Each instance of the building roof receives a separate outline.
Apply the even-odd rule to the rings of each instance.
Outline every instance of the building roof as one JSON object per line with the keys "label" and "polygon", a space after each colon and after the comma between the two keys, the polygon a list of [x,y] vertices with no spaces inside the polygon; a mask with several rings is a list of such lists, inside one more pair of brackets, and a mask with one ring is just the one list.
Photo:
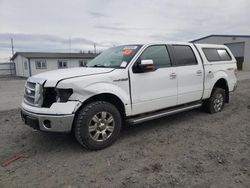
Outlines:
{"label": "building roof", "polygon": [[250,35],[217,35],[211,34],[213,35],[209,35],[198,39],[196,39],[192,41],[190,41],[191,43],[199,41],[207,38],[214,37],[237,37],[246,38],[250,38]]}
{"label": "building roof", "polygon": [[42,58],[55,59],[59,58],[66,59],[72,59],[74,58],[79,59],[83,58],[84,59],[92,59],[98,55],[99,54],[87,53],[62,53],[44,52],[17,52],[12,56],[11,60],[13,60],[19,55],[20,55],[27,58]]}

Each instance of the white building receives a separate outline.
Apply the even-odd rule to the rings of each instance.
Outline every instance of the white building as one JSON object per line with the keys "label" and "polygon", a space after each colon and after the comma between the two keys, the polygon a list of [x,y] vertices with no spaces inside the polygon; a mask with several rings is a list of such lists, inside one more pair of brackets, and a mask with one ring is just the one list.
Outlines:
{"label": "white building", "polygon": [[191,41],[191,42],[196,43],[218,44],[223,44],[229,47],[232,52],[236,58],[237,60],[237,65],[239,70],[250,70],[250,35],[210,35],[205,37]]}
{"label": "white building", "polygon": [[66,68],[79,67],[85,66],[90,60],[97,56],[97,54],[81,53],[60,53],[38,52],[16,52],[11,59],[15,64],[16,74],[16,76],[24,77],[28,77],[39,73],[51,70]]}

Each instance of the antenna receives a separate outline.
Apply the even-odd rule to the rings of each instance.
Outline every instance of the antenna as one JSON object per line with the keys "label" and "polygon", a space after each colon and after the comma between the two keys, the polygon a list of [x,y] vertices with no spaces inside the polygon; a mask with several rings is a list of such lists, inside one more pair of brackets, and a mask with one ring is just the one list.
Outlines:
{"label": "antenna", "polygon": [[69,37],[69,53],[71,53],[71,37]]}
{"label": "antenna", "polygon": [[94,43],[94,54],[96,54],[96,43]]}
{"label": "antenna", "polygon": [[69,37],[69,53],[70,57],[69,61],[71,64],[71,37]]}
{"label": "antenna", "polygon": [[13,38],[11,38],[11,43],[12,53],[12,57],[14,55],[14,51]]}

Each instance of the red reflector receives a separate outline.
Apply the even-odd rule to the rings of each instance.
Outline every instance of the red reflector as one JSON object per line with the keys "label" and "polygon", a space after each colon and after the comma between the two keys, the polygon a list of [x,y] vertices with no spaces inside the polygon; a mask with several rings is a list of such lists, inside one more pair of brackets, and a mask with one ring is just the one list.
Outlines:
{"label": "red reflector", "polygon": [[153,65],[148,65],[146,66],[148,70],[153,70]]}

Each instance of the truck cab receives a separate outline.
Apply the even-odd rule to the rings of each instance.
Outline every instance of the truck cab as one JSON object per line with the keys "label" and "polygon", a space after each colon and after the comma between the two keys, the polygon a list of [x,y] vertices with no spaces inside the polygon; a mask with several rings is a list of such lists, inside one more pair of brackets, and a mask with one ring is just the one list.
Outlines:
{"label": "truck cab", "polygon": [[201,107],[212,114],[222,110],[225,103],[229,103],[229,92],[236,90],[237,80],[236,73],[237,75],[236,61],[233,55],[227,47],[223,45],[215,45],[184,43],[172,43],[157,43],[124,45],[111,48],[105,51],[90,62],[84,67],[52,71],[36,75],[28,79],[25,88],[24,98],[21,107],[21,111],[22,117],[26,124],[34,128],[42,131],[57,132],[72,132],[81,145],[94,150],[105,148],[113,143],[118,137],[122,125],[127,123],[135,124],[169,115],[183,111]]}

